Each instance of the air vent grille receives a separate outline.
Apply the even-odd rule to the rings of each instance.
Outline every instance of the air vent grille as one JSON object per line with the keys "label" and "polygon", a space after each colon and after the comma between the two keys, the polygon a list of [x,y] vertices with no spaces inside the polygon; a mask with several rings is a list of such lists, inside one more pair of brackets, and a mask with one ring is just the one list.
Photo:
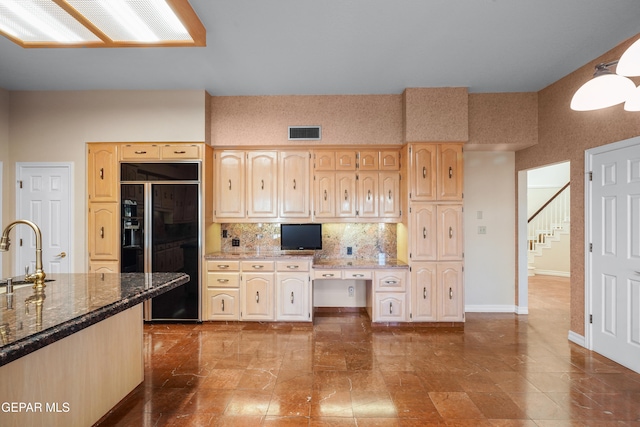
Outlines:
{"label": "air vent grille", "polygon": [[321,126],[291,126],[288,128],[289,136],[288,140],[321,140]]}

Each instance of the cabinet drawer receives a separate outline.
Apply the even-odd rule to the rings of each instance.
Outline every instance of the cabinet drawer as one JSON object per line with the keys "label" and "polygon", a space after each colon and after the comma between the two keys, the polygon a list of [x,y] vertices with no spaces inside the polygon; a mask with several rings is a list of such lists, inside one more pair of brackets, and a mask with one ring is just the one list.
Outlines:
{"label": "cabinet drawer", "polygon": [[278,272],[305,272],[309,271],[309,262],[307,261],[291,260],[293,261],[277,261],[276,266]]}
{"label": "cabinet drawer", "polygon": [[122,160],[147,159],[160,159],[160,148],[156,145],[125,145],[121,147],[121,156]]}
{"label": "cabinet drawer", "polygon": [[406,273],[403,271],[395,271],[383,270],[375,272],[374,285],[376,291],[388,292],[401,292],[406,291]]}
{"label": "cabinet drawer", "polygon": [[239,271],[240,267],[240,262],[233,260],[208,260],[206,264],[207,268],[207,271]]}
{"label": "cabinet drawer", "polygon": [[222,273],[217,272],[213,273],[207,273],[207,287],[210,288],[220,287],[231,288],[235,288],[239,287],[239,273],[235,272],[229,273]]}
{"label": "cabinet drawer", "polygon": [[200,147],[195,145],[166,145],[161,147],[161,153],[163,159],[200,159]]}
{"label": "cabinet drawer", "polygon": [[274,261],[241,261],[241,267],[242,271],[246,271],[261,272],[261,271],[270,272],[274,271]]}
{"label": "cabinet drawer", "polygon": [[333,270],[322,269],[318,270],[314,270],[314,272],[313,276],[315,280],[322,279],[342,279],[342,271],[340,270]]}
{"label": "cabinet drawer", "polygon": [[369,270],[345,270],[344,273],[344,279],[349,279],[368,280],[372,279],[372,272]]}

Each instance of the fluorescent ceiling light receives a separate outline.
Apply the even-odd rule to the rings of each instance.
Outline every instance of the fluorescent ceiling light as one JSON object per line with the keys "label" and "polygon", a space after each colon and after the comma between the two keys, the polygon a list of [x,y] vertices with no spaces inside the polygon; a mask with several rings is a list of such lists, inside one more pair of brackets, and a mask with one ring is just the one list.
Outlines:
{"label": "fluorescent ceiling light", "polygon": [[138,46],[206,46],[206,30],[189,4],[187,0],[0,0],[0,33],[23,47],[115,47]]}

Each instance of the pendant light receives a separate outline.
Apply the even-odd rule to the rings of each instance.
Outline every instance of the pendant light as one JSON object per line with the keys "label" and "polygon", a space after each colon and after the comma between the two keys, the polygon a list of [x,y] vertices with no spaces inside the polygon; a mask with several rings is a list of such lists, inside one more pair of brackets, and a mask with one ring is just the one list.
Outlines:
{"label": "pendant light", "polygon": [[631,95],[636,87],[633,81],[621,75],[612,72],[610,68],[618,63],[618,60],[607,63],[596,64],[594,78],[584,84],[577,90],[572,99],[570,105],[571,109],[578,111],[588,111],[605,108],[619,104],[626,101]]}
{"label": "pendant light", "polygon": [[616,70],[617,74],[629,77],[636,76],[640,76],[640,39],[632,44],[622,55],[619,60]]}

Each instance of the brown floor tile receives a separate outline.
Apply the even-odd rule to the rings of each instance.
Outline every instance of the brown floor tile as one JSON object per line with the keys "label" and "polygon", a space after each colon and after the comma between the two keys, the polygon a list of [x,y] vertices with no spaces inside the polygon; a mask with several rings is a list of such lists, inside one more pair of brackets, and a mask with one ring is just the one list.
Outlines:
{"label": "brown floor tile", "polygon": [[428,396],[432,401],[434,405],[442,417],[446,419],[470,419],[477,420],[485,418],[482,413],[465,392],[429,392]]}

